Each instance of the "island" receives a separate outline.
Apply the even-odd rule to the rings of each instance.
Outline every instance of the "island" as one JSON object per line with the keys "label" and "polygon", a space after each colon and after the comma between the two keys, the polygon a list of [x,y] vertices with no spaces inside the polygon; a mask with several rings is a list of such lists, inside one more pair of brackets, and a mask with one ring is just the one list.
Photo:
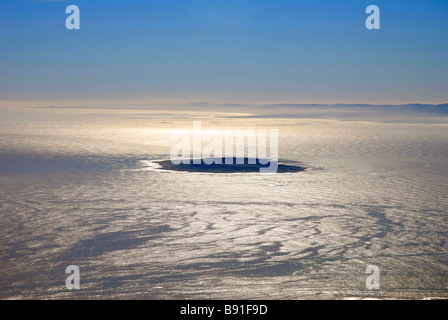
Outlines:
{"label": "island", "polygon": [[[170,159],[154,161],[155,167],[153,169],[175,171],[195,172],[214,173],[248,173],[259,172],[261,168],[268,168],[271,163],[263,164],[267,161],[261,161],[257,158],[255,164],[249,164],[248,158],[233,158],[232,163],[228,164],[225,163],[225,158],[222,158],[221,161],[216,161],[216,158],[213,158],[214,162],[210,164],[212,158],[207,160],[207,164],[202,158],[200,162],[194,163],[192,159],[189,163],[174,164]],[[305,171],[307,169],[292,161],[279,161],[278,164],[277,173],[293,173]]]}

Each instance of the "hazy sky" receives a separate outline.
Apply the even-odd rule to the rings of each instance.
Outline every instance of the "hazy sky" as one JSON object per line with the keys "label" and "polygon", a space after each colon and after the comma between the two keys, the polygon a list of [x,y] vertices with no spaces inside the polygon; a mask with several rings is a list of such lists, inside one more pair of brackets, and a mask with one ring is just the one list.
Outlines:
{"label": "hazy sky", "polygon": [[[406,103],[410,102],[433,103],[448,102],[448,1],[440,0],[368,0],[126,0],[83,0],[76,1],[0,0],[0,100],[120,100],[159,101],[163,100],[322,103]],[[367,30],[365,26],[366,7],[371,4],[379,6],[381,13],[381,30]],[[71,4],[79,5],[81,13],[81,30],[67,30],[65,8]]]}

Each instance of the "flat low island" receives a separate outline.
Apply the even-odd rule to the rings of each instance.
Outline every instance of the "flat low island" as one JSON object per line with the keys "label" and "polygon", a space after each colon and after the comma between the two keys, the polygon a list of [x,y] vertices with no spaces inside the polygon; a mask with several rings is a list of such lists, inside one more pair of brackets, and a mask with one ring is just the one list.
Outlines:
{"label": "flat low island", "polygon": [[[226,163],[225,158],[218,159],[214,158],[208,159],[200,159],[200,164],[197,158],[196,161],[190,160],[189,163],[183,163],[175,164],[169,159],[166,160],[154,161],[157,165],[157,169],[175,171],[195,172],[214,173],[245,173],[260,172],[260,169],[265,168],[270,168],[273,164],[265,160],[256,159],[255,163],[249,163],[249,158],[233,158],[232,163]],[[286,162],[280,161],[276,164],[277,168],[276,173],[292,173],[305,171],[307,169],[291,161]]]}

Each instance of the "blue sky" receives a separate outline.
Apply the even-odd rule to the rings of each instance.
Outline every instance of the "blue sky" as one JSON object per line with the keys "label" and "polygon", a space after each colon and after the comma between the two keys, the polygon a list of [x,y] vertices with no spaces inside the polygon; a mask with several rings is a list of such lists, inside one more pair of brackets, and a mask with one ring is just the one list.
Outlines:
{"label": "blue sky", "polygon": [[[387,1],[339,0],[124,0],[82,0],[76,1],[0,0],[0,100],[85,100],[160,101],[205,101],[324,103],[439,103],[448,102],[448,0],[391,0]],[[72,3],[78,5],[81,12],[81,30],[67,30],[65,26],[65,8]],[[365,26],[365,8],[372,3],[381,9],[381,30],[367,30]]]}

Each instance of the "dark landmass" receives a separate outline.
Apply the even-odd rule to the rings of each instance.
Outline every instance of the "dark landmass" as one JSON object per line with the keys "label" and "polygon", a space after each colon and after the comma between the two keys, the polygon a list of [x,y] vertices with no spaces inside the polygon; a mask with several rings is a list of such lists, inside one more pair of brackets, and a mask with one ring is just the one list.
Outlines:
{"label": "dark landmass", "polygon": [[[256,159],[256,164],[248,164],[248,158],[243,158],[244,163],[240,164],[236,164],[237,158],[233,158],[232,164],[225,164],[225,158],[221,159],[222,164],[218,164],[214,163],[210,164],[206,164],[202,158],[200,163],[194,164],[191,159],[190,164],[185,164],[181,163],[176,165],[170,160],[165,160],[157,161],[157,164],[160,165],[160,169],[165,170],[196,172],[221,173],[244,173],[259,172],[261,168],[266,168],[270,167],[271,163],[263,164],[260,163],[259,159]],[[292,162],[288,163],[283,163],[279,161],[276,173],[292,173],[304,171],[307,169]]]}

